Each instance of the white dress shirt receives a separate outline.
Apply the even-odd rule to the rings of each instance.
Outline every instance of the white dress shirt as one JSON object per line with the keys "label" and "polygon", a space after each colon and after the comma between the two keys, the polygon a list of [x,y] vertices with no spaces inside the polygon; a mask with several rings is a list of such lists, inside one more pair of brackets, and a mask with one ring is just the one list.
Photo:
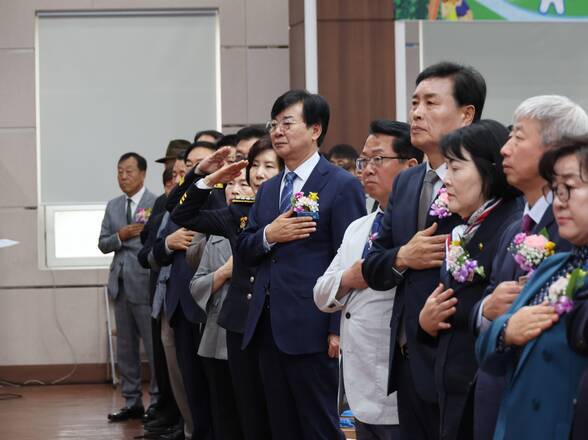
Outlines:
{"label": "white dress shirt", "polygon": [[342,310],[340,333],[340,341],[342,354],[343,378],[346,395],[351,409],[357,419],[364,423],[381,425],[398,424],[396,393],[387,394],[390,341],[390,321],[394,304],[395,288],[385,291],[378,291],[368,288],[361,290],[352,290],[339,300],[335,299],[339,290],[343,272],[361,258],[365,244],[371,231],[372,225],[377,213],[382,211],[378,207],[377,211],[360,218],[351,223],[347,229],[337,254],[324,274],[318,279],[314,289],[314,301],[320,310],[331,313]]}
{"label": "white dress shirt", "polygon": [[[131,214],[132,218],[134,218],[137,207],[142,197],[145,192],[145,186],[143,186],[138,192],[131,197],[130,196],[131,202]],[[125,202],[125,210],[127,205],[127,201],[130,198],[127,195],[127,200],[126,199]]]}

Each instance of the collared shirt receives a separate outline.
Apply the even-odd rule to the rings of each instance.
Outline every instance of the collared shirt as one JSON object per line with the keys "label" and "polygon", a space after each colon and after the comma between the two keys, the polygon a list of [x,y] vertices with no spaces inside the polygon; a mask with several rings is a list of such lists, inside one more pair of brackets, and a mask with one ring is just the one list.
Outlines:
{"label": "collared shirt", "polygon": [[[299,192],[303,187],[314,169],[320,160],[320,156],[317,151],[294,170],[290,170],[285,166],[284,172],[280,186],[280,196],[279,200],[281,200],[281,196],[285,183],[285,177],[290,171],[294,171],[296,173],[296,177],[293,182],[293,193]],[[266,230],[269,225],[264,228],[263,235],[263,244],[266,251],[269,251],[275,243],[268,243],[266,236]]]}
{"label": "collared shirt", "polygon": [[[145,192],[145,186],[143,186],[138,192],[131,197],[130,196],[131,202],[131,212],[133,219],[138,205]],[[126,208],[126,201],[125,199],[125,210]],[[126,196],[127,200],[130,197]]]}
{"label": "collared shirt", "polygon": [[[536,225],[540,223],[545,213],[550,207],[553,201],[553,194],[551,191],[545,196],[541,196],[531,208],[526,201],[523,216],[529,215]],[[478,310],[477,321],[477,328],[480,333],[485,331],[492,325],[492,321],[483,316],[483,312],[484,306],[489,296],[488,294],[482,301]]]}

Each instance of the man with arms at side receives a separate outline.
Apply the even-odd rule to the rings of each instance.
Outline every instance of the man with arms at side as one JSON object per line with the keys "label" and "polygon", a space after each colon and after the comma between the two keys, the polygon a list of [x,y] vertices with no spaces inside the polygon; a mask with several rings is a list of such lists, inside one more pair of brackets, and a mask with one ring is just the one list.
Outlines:
{"label": "man with arms at side", "polygon": [[114,303],[117,332],[117,362],[121,377],[122,394],[125,399],[125,406],[117,412],[108,415],[108,419],[113,422],[143,417],[144,412],[141,385],[140,339],[142,339],[151,367],[151,382],[150,387],[151,405],[157,405],[158,394],[153,357],[149,296],[149,270],[141,267],[137,258],[137,254],[141,247],[139,236],[145,225],[135,220],[143,217],[152,209],[156,196],[147,190],[144,186],[147,164],[146,160],[135,152],[122,154],[118,162],[118,184],[124,194],[108,202],[102,224],[98,247],[104,253],[115,252],[111,265],[108,282],[108,292]]}
{"label": "man with arms at side", "polygon": [[[292,90],[279,97],[273,105],[268,125],[274,149],[285,162],[285,170],[261,185],[249,216],[247,228],[239,235],[238,252],[246,263],[258,268],[243,338],[244,348],[254,343],[259,351],[260,371],[267,399],[272,437],[278,439],[344,439],[338,426],[337,403],[337,369],[339,316],[322,314],[313,303],[313,288],[319,276],[323,274],[336,253],[348,224],[365,214],[364,194],[359,180],[319,156],[318,149],[327,131],[330,111],[325,98],[300,90]],[[291,203],[299,191],[319,202],[318,219],[295,215]]]}
{"label": "man with arms at side", "polygon": [[447,166],[439,148],[439,142],[444,135],[480,119],[485,99],[486,87],[483,77],[474,68],[443,62],[429,67],[418,75],[410,109],[411,143],[427,155],[427,162],[402,173],[397,177],[383,219],[381,232],[361,267],[368,286],[376,290],[387,290],[397,286],[391,324],[390,361],[388,386],[389,392],[398,391],[399,418],[402,436],[406,439],[437,439],[439,435],[439,410],[433,370],[435,349],[417,340],[418,318],[426,299],[439,283],[440,267],[445,256],[445,242],[448,234],[461,220],[455,215],[439,218],[431,216],[430,207],[442,185]]}
{"label": "man with arms at side", "polygon": [[[514,124],[509,140],[501,150],[504,171],[508,182],[522,192],[525,204],[523,216],[511,225],[503,234],[494,260],[491,281],[485,292],[486,296],[474,309],[472,320],[476,334],[485,331],[495,319],[507,311],[525,284],[518,281],[529,273],[518,265],[509,249],[516,234],[536,235],[546,230],[550,240],[555,244],[555,252],[567,251],[572,247],[568,242],[560,238],[552,207],[553,197],[551,193],[544,195],[542,191],[546,183],[539,173],[539,162],[544,153],[567,137],[579,136],[588,133],[588,117],[582,108],[565,97],[554,95],[542,95],[529,98],[522,102],[515,111],[513,119]],[[475,398],[474,431],[475,439],[486,440],[492,438],[496,424],[502,391],[505,385],[505,377],[493,376],[481,370],[478,372]]]}
{"label": "man with arms at side", "polygon": [[396,393],[388,394],[386,387],[390,341],[389,323],[394,301],[394,291],[376,291],[367,287],[361,272],[361,264],[373,241],[377,236],[395,177],[402,171],[422,163],[423,153],[411,145],[409,124],[394,121],[376,120],[370,126],[370,132],[357,163],[366,192],[380,203],[378,210],[353,222],[347,229],[338,253],[325,273],[317,282],[314,289],[315,304],[323,311],[329,313],[342,311],[341,330],[341,369],[345,393],[355,419],[356,436],[360,440],[400,440],[396,399]]}

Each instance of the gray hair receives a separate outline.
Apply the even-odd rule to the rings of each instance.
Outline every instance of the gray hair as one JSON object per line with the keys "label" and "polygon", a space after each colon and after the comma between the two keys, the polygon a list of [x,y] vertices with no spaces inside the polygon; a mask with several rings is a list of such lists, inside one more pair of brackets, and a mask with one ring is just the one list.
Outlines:
{"label": "gray hair", "polygon": [[569,137],[575,137],[588,134],[588,116],[584,110],[578,105],[565,96],[555,95],[542,95],[529,98],[522,102],[515,111],[513,119],[515,124],[522,119],[535,119],[539,124],[542,141],[545,146],[549,146],[559,142],[563,139]]}

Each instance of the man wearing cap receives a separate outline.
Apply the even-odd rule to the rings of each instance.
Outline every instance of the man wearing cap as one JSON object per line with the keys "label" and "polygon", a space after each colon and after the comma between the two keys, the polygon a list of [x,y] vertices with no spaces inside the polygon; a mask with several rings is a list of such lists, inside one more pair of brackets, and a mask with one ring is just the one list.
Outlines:
{"label": "man wearing cap", "polygon": [[[175,139],[170,141],[166,150],[165,156],[158,159],[155,162],[164,164],[166,169],[168,168],[172,168],[174,164],[176,159],[182,156],[186,150],[191,144],[189,141],[182,139]],[[162,195],[160,198],[164,196]]]}

